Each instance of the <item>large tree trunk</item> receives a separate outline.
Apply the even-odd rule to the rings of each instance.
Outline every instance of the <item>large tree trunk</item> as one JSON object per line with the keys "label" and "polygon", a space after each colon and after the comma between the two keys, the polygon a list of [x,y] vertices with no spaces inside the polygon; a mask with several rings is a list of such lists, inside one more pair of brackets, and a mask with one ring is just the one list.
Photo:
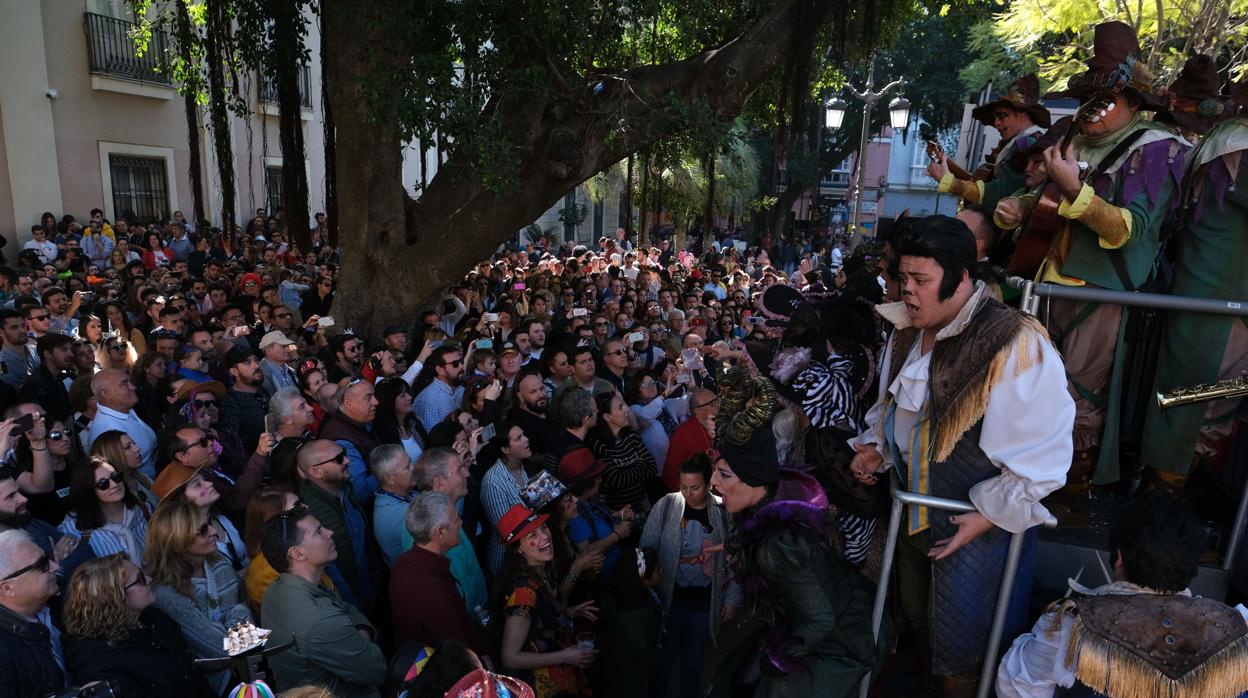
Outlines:
{"label": "large tree trunk", "polygon": [[[321,103],[323,118],[325,174],[325,207],[328,244],[338,247],[339,219],[336,180],[336,129],[331,106],[328,96],[323,86],[327,83],[327,65],[330,48],[329,35],[326,30],[326,23],[322,21],[320,42],[321,50],[321,71],[320,80],[322,87],[322,99]],[[309,250],[302,248],[305,253]]]}
{"label": "large tree trunk", "polygon": [[282,156],[282,192],[285,209],[285,222],[292,240],[302,250],[311,249],[309,222],[308,186],[306,174],[302,119],[302,98],[299,90],[302,68],[302,29],[304,21],[299,0],[276,0],[272,5],[274,18],[273,27],[272,68],[279,104],[279,134]]}
{"label": "large tree trunk", "polygon": [[707,194],[703,216],[704,224],[702,246],[702,250],[704,254],[711,251],[714,238],[714,231],[715,213],[714,204],[716,188],[715,177],[715,154],[713,150],[708,157],[706,166],[708,179]]}
{"label": "large tree trunk", "polygon": [[[680,122],[662,119],[653,106],[673,101],[689,105],[700,99],[724,116],[734,116],[787,55],[782,50],[804,6],[802,21],[826,23],[837,3],[816,3],[813,8],[803,0],[779,0],[741,35],[719,47],[675,63],[631,68],[596,92],[593,83],[576,88],[575,103],[533,100],[505,104],[496,97],[484,111],[504,115],[505,129],[524,158],[515,171],[516,188],[502,196],[489,189],[464,157],[454,152],[415,202],[406,195],[401,178],[403,141],[393,112],[371,106],[361,86],[373,75],[402,68],[408,58],[397,39],[338,42],[327,66],[329,98],[338,126],[338,192],[342,220],[351,222],[341,232],[345,263],[333,313],[358,333],[375,334],[386,324],[407,324],[445,287],[574,187],[601,170],[684,126]],[[325,0],[324,20],[335,37],[375,37],[388,16],[396,16],[404,0]],[[621,119],[646,127],[628,129],[626,137],[611,137]]]}
{"label": "large tree trunk", "polygon": [[234,161],[230,138],[223,52],[228,40],[230,20],[226,14],[227,9],[221,0],[213,0],[207,3],[205,42],[205,56],[209,85],[209,111],[213,137],[214,152],[220,181],[222,204],[220,224],[225,233],[226,246],[231,248],[234,240],[232,232],[238,223],[236,212]]}
{"label": "large tree trunk", "polygon": [[[204,207],[200,135],[196,94],[202,86],[202,78],[197,78],[190,84],[184,86],[183,100],[188,132],[189,170],[192,198],[192,222],[197,226],[204,218]],[[194,66],[193,49],[195,40],[188,11],[184,3],[178,1],[176,15],[176,27],[178,51],[185,66]]]}

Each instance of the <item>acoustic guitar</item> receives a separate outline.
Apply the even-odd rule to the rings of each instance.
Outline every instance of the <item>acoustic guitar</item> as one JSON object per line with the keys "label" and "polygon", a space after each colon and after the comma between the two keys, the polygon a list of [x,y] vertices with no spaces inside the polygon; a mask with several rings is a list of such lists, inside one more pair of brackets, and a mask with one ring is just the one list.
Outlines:
{"label": "acoustic guitar", "polygon": [[[1039,270],[1058,234],[1069,221],[1057,214],[1064,197],[1057,184],[1050,180],[1044,185],[1040,195],[1022,225],[1007,267],[1010,274],[1032,279]],[[1103,91],[1081,105],[1072,118],[1071,126],[1057,146],[1063,153],[1084,124],[1098,121],[1107,115],[1114,101],[1114,94],[1109,91]],[[1087,176],[1085,168],[1080,178]]]}

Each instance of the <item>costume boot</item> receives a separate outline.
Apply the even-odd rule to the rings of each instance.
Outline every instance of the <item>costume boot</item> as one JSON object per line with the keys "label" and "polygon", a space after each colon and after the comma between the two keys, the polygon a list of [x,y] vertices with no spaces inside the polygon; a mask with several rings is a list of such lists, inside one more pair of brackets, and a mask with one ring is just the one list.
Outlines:
{"label": "costume boot", "polygon": [[1096,447],[1084,450],[1075,450],[1065,486],[1043,501],[1056,518],[1060,527],[1085,527],[1090,525],[1091,502],[1090,497],[1090,479],[1096,464],[1098,453]]}

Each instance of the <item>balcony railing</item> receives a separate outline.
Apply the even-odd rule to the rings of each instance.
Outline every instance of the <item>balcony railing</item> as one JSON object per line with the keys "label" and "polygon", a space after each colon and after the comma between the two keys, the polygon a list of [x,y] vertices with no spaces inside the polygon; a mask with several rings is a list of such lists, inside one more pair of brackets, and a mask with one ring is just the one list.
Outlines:
{"label": "balcony railing", "polygon": [[[302,65],[300,71],[299,82],[300,104],[303,109],[312,109],[311,96],[311,78],[309,65]],[[279,102],[277,86],[275,80],[268,74],[264,74],[261,81],[260,92],[261,101],[274,104]]]}
{"label": "balcony railing", "polygon": [[129,34],[135,25],[129,21],[92,13],[85,13],[89,56],[90,72],[126,79],[168,85],[172,84],[165,62],[165,57],[168,46],[168,35],[160,30],[153,30],[151,40],[143,56],[137,57],[135,43]]}

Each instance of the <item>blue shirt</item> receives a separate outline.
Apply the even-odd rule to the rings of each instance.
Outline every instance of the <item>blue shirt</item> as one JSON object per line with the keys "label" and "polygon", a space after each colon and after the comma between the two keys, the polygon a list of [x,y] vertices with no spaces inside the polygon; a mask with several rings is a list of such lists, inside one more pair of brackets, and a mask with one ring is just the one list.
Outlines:
{"label": "blue shirt", "polygon": [[[578,504],[579,516],[569,522],[569,532],[573,542],[579,547],[583,543],[595,542],[611,536],[614,530],[614,517],[606,507],[596,502],[589,501]],[[620,556],[618,541],[605,551],[601,576],[605,578],[609,577]]]}
{"label": "blue shirt", "polygon": [[453,411],[461,406],[464,390],[462,386],[452,387],[439,379],[435,379],[432,383],[419,393],[413,402],[413,411],[421,421],[426,431],[431,431],[433,427],[444,420]]}
{"label": "blue shirt", "polygon": [[155,432],[132,409],[125,414],[100,404],[96,416],[92,421],[88,433],[88,450],[100,435],[108,431],[119,431],[131,437],[141,452],[142,465],[139,470],[150,479],[156,478],[156,466],[155,462],[157,441]]}
{"label": "blue shirt", "polygon": [[404,497],[382,490],[376,493],[373,515],[374,534],[383,554],[386,565],[391,568],[395,561],[413,545],[413,540],[406,527],[406,515],[412,496]]}

